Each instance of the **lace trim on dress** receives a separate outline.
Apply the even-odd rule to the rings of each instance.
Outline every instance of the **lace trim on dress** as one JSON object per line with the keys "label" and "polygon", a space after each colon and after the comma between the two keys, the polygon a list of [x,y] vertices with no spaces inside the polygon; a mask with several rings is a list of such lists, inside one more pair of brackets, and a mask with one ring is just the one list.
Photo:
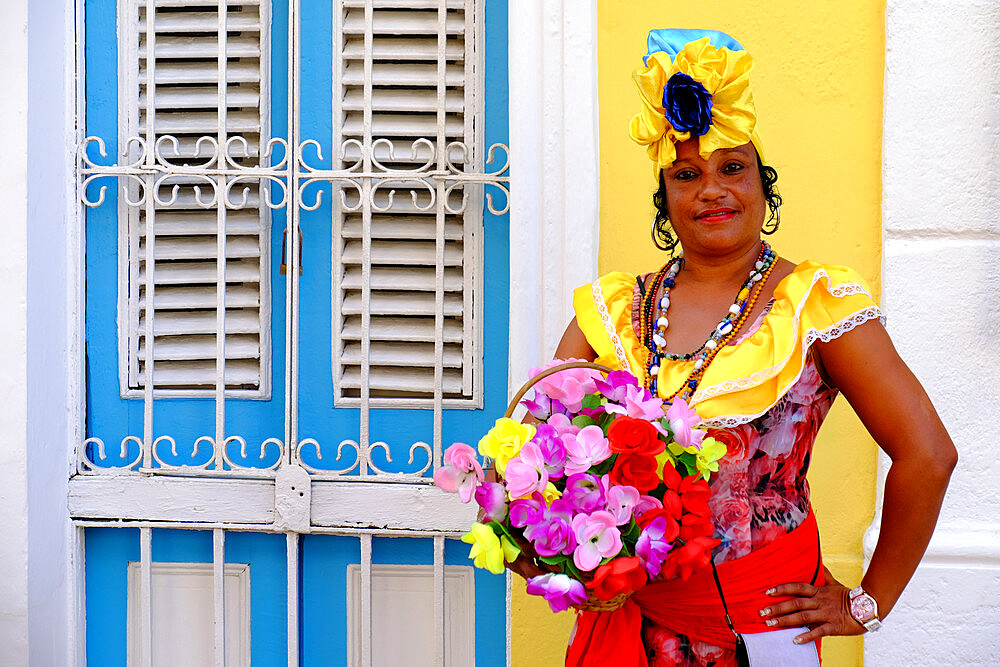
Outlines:
{"label": "lace trim on dress", "polygon": [[614,348],[619,361],[619,365],[621,369],[629,371],[631,370],[623,344],[609,313],[600,282],[600,279],[596,279],[591,286],[593,299],[598,312],[607,334]]}
{"label": "lace trim on dress", "polygon": [[[770,410],[800,378],[810,348],[815,341],[829,342],[865,323],[876,318],[885,325],[885,318],[881,310],[876,306],[870,306],[847,317],[822,330],[810,329],[804,334],[802,349],[803,364],[796,376],[779,394],[775,401],[759,413],[747,415],[729,415],[710,418],[703,421],[702,425],[717,428],[732,428],[753,421]],[[711,387],[712,391],[718,387],[731,386],[731,390],[749,387],[759,383],[767,371],[760,371],[750,376]],[[847,293],[868,293],[861,287],[860,291]]]}

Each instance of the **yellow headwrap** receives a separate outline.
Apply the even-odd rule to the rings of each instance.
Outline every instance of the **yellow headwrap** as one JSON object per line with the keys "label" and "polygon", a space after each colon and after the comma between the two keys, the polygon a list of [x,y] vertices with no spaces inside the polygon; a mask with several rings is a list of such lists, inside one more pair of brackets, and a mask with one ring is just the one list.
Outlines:
{"label": "yellow headwrap", "polygon": [[[654,165],[654,176],[658,179],[660,170],[670,166],[676,158],[676,142],[699,136],[699,154],[706,159],[717,149],[734,147],[752,142],[763,161],[761,142],[755,130],[756,113],[749,85],[749,73],[753,66],[753,59],[745,50],[713,45],[709,35],[722,34],[708,31],[654,31],[650,36],[651,50],[655,44],[654,33],[659,37],[697,32],[710,33],[705,36],[687,43],[673,56],[669,50],[652,51],[647,57],[645,66],[633,72],[633,79],[640,94],[643,109],[630,120],[629,129],[631,139],[647,147],[647,152]],[[730,45],[740,46],[725,35]]]}

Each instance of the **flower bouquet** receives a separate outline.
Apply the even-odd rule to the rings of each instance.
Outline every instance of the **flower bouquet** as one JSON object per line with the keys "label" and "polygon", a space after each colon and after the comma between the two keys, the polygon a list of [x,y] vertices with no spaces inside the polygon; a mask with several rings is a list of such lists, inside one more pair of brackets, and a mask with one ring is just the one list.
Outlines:
{"label": "flower bouquet", "polygon": [[[532,379],[516,394],[506,413],[478,443],[479,454],[494,464],[498,481],[487,481],[475,450],[465,443],[455,443],[444,453],[445,464],[434,473],[435,485],[469,503],[474,498],[482,509],[481,518],[462,539],[472,545],[470,556],[476,566],[501,574],[505,564],[523,555],[547,573],[528,579],[527,592],[545,597],[554,613],[572,606],[595,611],[613,610],[651,579],[688,578],[692,572],[706,565],[716,541],[708,504],[710,493],[707,481],[726,452],[725,446],[698,427],[701,417],[680,398],[667,407],[626,371],[613,371],[589,362],[556,360],[540,369],[532,369]],[[522,402],[539,424],[518,423],[509,417],[529,388],[535,393]]]}

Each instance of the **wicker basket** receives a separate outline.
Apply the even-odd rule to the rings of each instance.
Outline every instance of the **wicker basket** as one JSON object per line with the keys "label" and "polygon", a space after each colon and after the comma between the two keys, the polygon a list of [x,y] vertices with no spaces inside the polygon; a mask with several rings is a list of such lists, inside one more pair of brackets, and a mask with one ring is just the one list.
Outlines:
{"label": "wicker basket", "polygon": [[[606,375],[614,370],[605,366],[591,362],[577,361],[568,362],[546,369],[530,379],[522,386],[514,396],[508,406],[504,416],[510,418],[523,396],[538,382],[546,377],[565,370],[576,368],[587,368],[600,371]],[[622,607],[631,593],[621,593],[609,600],[600,600],[593,596],[593,591],[587,590],[588,598],[585,602],[572,606],[577,610],[592,612],[605,612],[614,611]]]}

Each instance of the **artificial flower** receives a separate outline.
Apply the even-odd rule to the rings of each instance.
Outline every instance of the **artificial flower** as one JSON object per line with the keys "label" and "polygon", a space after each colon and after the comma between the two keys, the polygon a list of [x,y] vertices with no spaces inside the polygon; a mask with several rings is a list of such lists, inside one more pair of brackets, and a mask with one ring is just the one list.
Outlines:
{"label": "artificial flower", "polygon": [[503,484],[496,482],[486,482],[475,489],[475,498],[480,507],[485,511],[484,519],[491,521],[503,522],[507,515],[507,496]]}
{"label": "artificial flower", "polygon": [[533,545],[539,556],[550,557],[560,554],[568,555],[573,553],[577,545],[576,537],[572,526],[573,508],[563,500],[556,500],[545,510],[541,521],[533,523],[525,528],[524,535]]}
{"label": "artificial flower", "polygon": [[508,461],[504,474],[506,485],[510,498],[520,498],[545,489],[549,482],[543,456],[539,446],[532,441],[524,444],[520,450],[519,454]]}
{"label": "artificial flower", "polygon": [[627,386],[638,387],[638,382],[637,378],[627,371],[615,370],[608,374],[606,379],[600,379],[596,380],[595,385],[598,391],[609,401],[620,403],[625,400],[627,393]]}
{"label": "artificial flower", "polygon": [[562,496],[562,492],[550,481],[543,490],[542,493],[546,505],[551,505],[554,501]]}
{"label": "artificial flower", "polygon": [[468,503],[472,498],[474,491],[484,481],[484,473],[478,461],[475,451],[469,445],[462,443],[455,443],[446,450],[444,457],[445,465],[434,472],[434,484],[446,492],[458,492],[460,498],[463,503]]}
{"label": "artificial flower", "polygon": [[625,416],[620,416],[611,423],[608,429],[607,437],[611,451],[620,454],[655,456],[664,450],[664,444],[659,440],[657,431],[648,420]]}
{"label": "artificial flower", "polygon": [[664,416],[662,400],[652,395],[647,388],[630,385],[625,385],[624,405],[609,403],[604,406],[605,412],[623,415],[627,415],[634,418],[650,421],[657,421]]}
{"label": "artificial flower", "polygon": [[608,441],[600,427],[595,425],[584,426],[577,434],[563,434],[561,438],[566,450],[567,458],[564,470],[567,475],[584,472],[592,466],[608,459],[612,454]]}
{"label": "artificial flower", "polygon": [[611,482],[618,485],[632,486],[644,493],[657,487],[659,480],[656,474],[657,464],[656,459],[652,456],[619,454],[609,475]]}
{"label": "artificial flower", "polygon": [[645,585],[648,578],[638,556],[627,557],[617,558],[598,567],[594,575],[594,579],[586,584],[587,588],[593,590],[594,596],[601,600],[608,601],[618,595],[631,593]]}
{"label": "artificial flower", "polygon": [[527,581],[526,589],[529,594],[543,596],[548,602],[553,612],[559,612],[567,609],[572,605],[584,602],[588,597],[583,583],[565,574],[548,573],[533,577]]}
{"label": "artificial flower", "polygon": [[604,558],[612,558],[621,551],[622,545],[620,532],[615,523],[614,517],[608,511],[597,511],[590,514],[576,514],[572,520],[572,525],[578,545],[573,554],[574,563],[581,571],[590,571],[595,569]]}
{"label": "artificial flower", "polygon": [[510,459],[518,454],[522,446],[534,437],[536,430],[534,425],[521,423],[509,418],[499,418],[493,428],[479,441],[478,448],[481,455],[495,459],[495,464],[498,471],[503,474]]}
{"label": "artificial flower", "polygon": [[662,508],[663,506],[662,502],[654,496],[646,495],[640,495],[639,501],[633,509],[633,516],[637,519],[650,510]]}
{"label": "artificial flower", "polygon": [[562,498],[578,512],[588,513],[599,509],[603,509],[606,505],[605,489],[600,480],[596,475],[588,473],[576,473],[569,476],[566,481],[566,485]]}
{"label": "artificial flower", "polygon": [[676,447],[679,447],[686,451],[699,446],[705,435],[706,431],[696,428],[701,422],[701,418],[695,410],[689,407],[687,403],[682,398],[677,397],[666,411],[666,415],[676,446],[672,443],[669,448],[672,453],[678,454]]}
{"label": "artificial flower", "polygon": [[615,517],[616,525],[624,525],[632,519],[634,509],[640,501],[640,493],[636,488],[626,485],[612,485],[607,476],[603,476],[602,483],[606,488],[606,496],[607,510]]}
{"label": "artificial flower", "polygon": [[715,527],[711,518],[690,512],[682,514],[679,535],[680,539],[686,542],[698,537],[710,537],[714,534]]}
{"label": "artificial flower", "polygon": [[500,574],[504,572],[504,562],[512,562],[520,554],[520,550],[506,535],[498,538],[491,527],[481,523],[475,523],[470,531],[461,537],[462,541],[472,545],[469,557],[473,560],[476,567],[486,569],[495,574]]}
{"label": "artificial flower", "polygon": [[719,460],[723,458],[727,453],[727,448],[724,443],[712,437],[706,437],[701,441],[699,449],[696,456],[696,462],[697,468],[701,473],[706,482],[712,472],[717,472],[719,467]]}
{"label": "artificial flower", "polygon": [[719,544],[719,540],[706,537],[697,537],[674,549],[668,554],[661,568],[660,575],[667,580],[677,577],[686,581],[695,571],[707,566],[710,558],[712,549]]}
{"label": "artificial flower", "polygon": [[512,526],[522,528],[541,521],[544,517],[544,512],[546,504],[541,493],[535,493],[529,498],[516,499],[510,502],[509,507],[509,517]]}
{"label": "artificial flower", "polygon": [[660,516],[651,521],[642,531],[636,543],[635,552],[650,577],[655,577],[659,572],[663,562],[672,547],[672,539],[668,539],[667,528],[667,518]]}
{"label": "artificial flower", "polygon": [[[571,368],[553,374],[539,380],[536,386],[536,395],[539,390],[551,399],[559,401],[569,412],[579,412],[582,406],[582,401],[584,396],[597,390],[595,383],[600,374],[596,371],[588,368]],[[566,360],[556,359],[540,368],[534,368],[529,371],[532,378],[545,370],[564,363],[583,360],[571,358]]]}
{"label": "artificial flower", "polygon": [[645,529],[652,523],[661,518],[665,521],[662,529],[663,535],[663,539],[669,542],[673,542],[680,535],[680,512],[674,512],[672,508],[664,507],[652,509],[645,512],[635,520],[640,529]]}
{"label": "artificial flower", "polygon": [[664,116],[677,132],[689,132],[694,136],[701,136],[708,131],[712,123],[711,111],[713,102],[711,95],[702,84],[683,72],[678,71],[671,76],[664,87],[663,98]]}
{"label": "artificial flower", "polygon": [[536,433],[532,441],[537,444],[543,456],[544,465],[550,479],[559,479],[563,477],[566,460],[566,449],[559,435],[559,431],[552,425],[544,423],[537,426]]}

